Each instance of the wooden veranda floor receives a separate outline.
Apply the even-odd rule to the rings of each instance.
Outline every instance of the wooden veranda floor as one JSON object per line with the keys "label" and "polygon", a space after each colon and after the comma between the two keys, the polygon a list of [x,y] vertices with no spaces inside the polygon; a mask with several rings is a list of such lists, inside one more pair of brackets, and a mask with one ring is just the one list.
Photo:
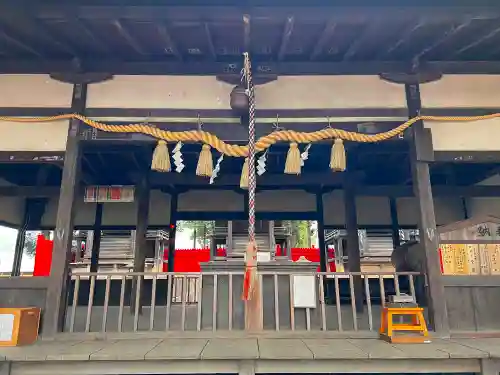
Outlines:
{"label": "wooden veranda floor", "polygon": [[433,339],[432,343],[396,345],[387,343],[375,338],[363,338],[354,335],[341,337],[333,334],[296,332],[267,334],[197,332],[178,334],[153,333],[141,334],[111,334],[105,337],[86,334],[64,334],[53,340],[41,340],[33,346],[14,348],[0,348],[0,375],[30,374],[63,375],[80,374],[180,374],[243,373],[247,374],[264,373],[445,373],[479,373],[488,364],[495,364],[500,355],[500,339]]}

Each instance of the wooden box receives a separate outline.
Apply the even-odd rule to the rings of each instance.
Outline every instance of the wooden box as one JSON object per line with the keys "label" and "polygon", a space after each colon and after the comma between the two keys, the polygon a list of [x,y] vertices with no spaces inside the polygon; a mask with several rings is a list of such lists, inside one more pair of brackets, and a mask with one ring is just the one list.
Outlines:
{"label": "wooden box", "polygon": [[37,340],[40,320],[40,308],[0,308],[0,347],[28,345],[33,343]]}

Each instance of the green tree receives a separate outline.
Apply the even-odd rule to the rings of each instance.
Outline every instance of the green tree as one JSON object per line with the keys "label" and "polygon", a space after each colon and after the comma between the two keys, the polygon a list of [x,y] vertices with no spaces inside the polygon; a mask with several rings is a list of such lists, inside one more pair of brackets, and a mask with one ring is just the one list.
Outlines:
{"label": "green tree", "polygon": [[37,237],[39,233],[40,232],[31,231],[27,231],[25,235],[24,250],[23,248],[24,253],[30,257],[31,258],[33,258],[35,254]]}
{"label": "green tree", "polygon": [[311,245],[311,222],[303,220],[304,221],[287,221],[283,223],[291,229],[292,237],[292,246],[302,248],[309,248]]}
{"label": "green tree", "polygon": [[193,242],[193,248],[198,246],[202,247],[206,247],[210,246],[210,241],[209,234],[213,232],[214,226],[214,221],[179,221],[177,224],[177,231],[182,232],[190,232],[190,238]]}

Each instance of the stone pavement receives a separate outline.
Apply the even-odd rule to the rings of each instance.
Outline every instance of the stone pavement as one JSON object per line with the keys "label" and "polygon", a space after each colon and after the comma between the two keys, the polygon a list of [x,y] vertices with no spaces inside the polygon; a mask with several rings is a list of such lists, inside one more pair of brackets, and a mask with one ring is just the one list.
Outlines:
{"label": "stone pavement", "polygon": [[[244,338],[232,335],[209,338],[198,337],[183,338],[175,337],[153,338],[138,334],[135,338],[79,339],[70,338],[62,340],[40,341],[31,346],[12,348],[0,348],[0,360],[11,364],[33,362],[37,362],[37,369],[41,369],[44,363],[50,363],[70,361],[76,364],[77,361],[92,362],[127,361],[127,363],[138,361],[160,361],[193,360],[199,362],[203,360],[234,361],[285,361],[348,360],[352,363],[381,360],[391,360],[395,363],[403,363],[402,360],[432,360],[437,364],[452,360],[463,360],[464,365],[473,363],[465,360],[475,360],[478,367],[481,360],[500,357],[500,339],[493,338],[477,339],[455,339],[449,340],[433,339],[431,343],[423,344],[390,344],[374,338],[342,338],[312,337],[293,335],[287,338],[282,336],[275,338],[269,335]],[[30,371],[21,373],[38,373]]]}

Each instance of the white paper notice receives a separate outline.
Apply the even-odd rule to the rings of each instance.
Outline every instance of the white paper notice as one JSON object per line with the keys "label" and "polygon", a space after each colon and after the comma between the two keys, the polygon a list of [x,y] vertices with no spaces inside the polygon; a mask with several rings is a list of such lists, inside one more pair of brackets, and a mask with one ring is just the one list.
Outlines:
{"label": "white paper notice", "polygon": [[315,281],[315,276],[303,275],[298,276],[293,276],[293,292],[294,304],[293,302],[295,308],[316,308],[317,306],[316,290]]}
{"label": "white paper notice", "polygon": [[14,314],[0,314],[0,341],[11,341],[13,337],[11,336],[13,335],[14,323],[15,318]]}

